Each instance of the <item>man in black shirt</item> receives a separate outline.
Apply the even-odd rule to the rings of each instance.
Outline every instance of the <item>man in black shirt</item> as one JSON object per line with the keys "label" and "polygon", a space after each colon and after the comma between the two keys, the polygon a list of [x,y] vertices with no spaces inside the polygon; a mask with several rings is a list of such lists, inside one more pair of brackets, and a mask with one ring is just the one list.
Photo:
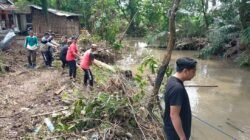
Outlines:
{"label": "man in black shirt", "polygon": [[187,57],[185,57],[177,59],[176,64],[176,73],[172,76],[170,77],[166,86],[166,89],[164,97],[165,104],[164,123],[164,129],[168,140],[187,140],[190,138],[191,132],[191,120],[192,116],[191,111],[189,99],[188,95],[183,84],[184,81],[190,80],[195,76],[196,70],[196,61],[192,59]]}
{"label": "man in black shirt", "polygon": [[69,45],[71,44],[71,38],[67,38],[66,36],[63,36],[60,43],[60,53],[59,57],[62,63],[62,74],[64,74],[64,69],[67,63],[66,58],[67,53]]}

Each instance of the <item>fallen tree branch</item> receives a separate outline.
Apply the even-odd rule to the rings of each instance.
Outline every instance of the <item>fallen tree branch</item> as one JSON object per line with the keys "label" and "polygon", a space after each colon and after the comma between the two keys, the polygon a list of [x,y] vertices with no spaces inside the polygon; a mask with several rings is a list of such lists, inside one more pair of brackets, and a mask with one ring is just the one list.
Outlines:
{"label": "fallen tree branch", "polygon": [[130,97],[127,97],[129,104],[130,108],[131,107],[134,118],[140,130],[141,131],[144,138],[145,139],[147,139],[138,121],[136,117],[134,108],[133,107],[129,98]]}
{"label": "fallen tree branch", "polygon": [[185,85],[185,87],[218,87],[218,85]]}
{"label": "fallen tree branch", "polygon": [[44,113],[36,115],[31,116],[31,118],[35,118],[36,117],[49,115],[55,113],[67,110],[70,108],[64,108],[66,109],[61,109],[56,111]]}
{"label": "fallen tree branch", "polygon": [[66,87],[66,85],[62,86],[61,88],[55,92],[56,95],[60,94]]}

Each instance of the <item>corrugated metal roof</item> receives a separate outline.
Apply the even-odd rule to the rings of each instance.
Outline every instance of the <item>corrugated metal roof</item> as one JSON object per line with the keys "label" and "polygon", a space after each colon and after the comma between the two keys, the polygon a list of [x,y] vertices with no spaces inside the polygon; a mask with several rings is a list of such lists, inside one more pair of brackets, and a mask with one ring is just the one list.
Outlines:
{"label": "corrugated metal roof", "polygon": [[[48,12],[49,12],[58,16],[64,16],[68,17],[73,16],[81,16],[81,14],[79,14],[63,11],[50,8],[48,8]],[[32,7],[39,10],[42,10],[42,7],[35,5],[29,5]]]}
{"label": "corrugated metal roof", "polygon": [[11,0],[6,0],[13,5],[14,5],[14,2]]}
{"label": "corrugated metal roof", "polygon": [[11,11],[16,9],[17,8],[13,5],[12,4],[0,3],[0,9],[2,10]]}

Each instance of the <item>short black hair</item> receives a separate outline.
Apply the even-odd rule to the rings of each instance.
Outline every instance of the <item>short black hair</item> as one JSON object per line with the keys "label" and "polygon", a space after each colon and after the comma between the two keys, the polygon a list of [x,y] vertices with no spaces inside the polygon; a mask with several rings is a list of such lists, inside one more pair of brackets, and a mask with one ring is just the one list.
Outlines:
{"label": "short black hair", "polygon": [[187,57],[181,57],[183,58],[178,58],[176,62],[176,70],[177,72],[181,72],[185,69],[195,69],[196,67],[197,61],[191,58]]}
{"label": "short black hair", "polygon": [[77,35],[73,35],[72,34],[71,39],[77,40],[78,38],[78,36]]}

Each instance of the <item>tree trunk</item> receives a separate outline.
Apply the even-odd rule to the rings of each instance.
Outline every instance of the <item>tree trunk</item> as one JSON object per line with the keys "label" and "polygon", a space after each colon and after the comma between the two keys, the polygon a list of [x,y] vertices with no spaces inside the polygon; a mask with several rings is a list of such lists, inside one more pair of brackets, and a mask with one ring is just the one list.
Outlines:
{"label": "tree trunk", "polygon": [[61,0],[56,0],[56,9],[60,10],[61,6]]}
{"label": "tree trunk", "polygon": [[212,6],[216,6],[216,0],[213,0],[212,2]]}
{"label": "tree trunk", "polygon": [[239,7],[240,20],[242,25],[242,28],[245,29],[249,26],[250,26],[250,10],[249,12],[250,4],[246,2],[249,0],[242,0]]}
{"label": "tree trunk", "polygon": [[206,0],[205,5],[205,11],[209,10],[208,9],[209,0]]}
{"label": "tree trunk", "polygon": [[202,4],[202,10],[204,18],[206,28],[207,30],[209,26],[208,23],[209,25],[208,21],[207,16],[206,10],[207,12],[206,8],[207,10],[205,0],[201,0]]}
{"label": "tree trunk", "polygon": [[173,0],[172,8],[169,17],[169,29],[170,33],[169,38],[167,50],[167,52],[165,55],[161,65],[157,74],[157,75],[154,86],[153,90],[153,94],[151,96],[148,106],[148,111],[152,113],[153,108],[155,104],[157,104],[162,114],[162,110],[158,96],[158,93],[163,79],[167,68],[169,64],[171,58],[172,50],[173,50],[175,46],[176,37],[175,20],[176,16],[176,12],[178,9],[178,5],[179,7],[180,0]]}
{"label": "tree trunk", "polygon": [[47,0],[41,0],[42,8],[43,13],[45,17],[46,25],[47,27],[48,23],[48,4]]}

